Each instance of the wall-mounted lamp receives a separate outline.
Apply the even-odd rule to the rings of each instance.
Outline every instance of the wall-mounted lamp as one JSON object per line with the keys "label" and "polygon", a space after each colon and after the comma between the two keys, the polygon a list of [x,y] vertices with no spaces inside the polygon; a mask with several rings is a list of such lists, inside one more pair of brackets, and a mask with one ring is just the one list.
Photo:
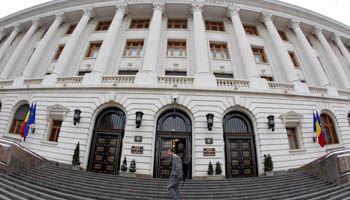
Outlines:
{"label": "wall-mounted lamp", "polygon": [[136,128],[139,128],[141,125],[142,118],[143,116],[143,112],[136,112]]}
{"label": "wall-mounted lamp", "polygon": [[80,120],[81,116],[80,118],[81,111],[79,109],[75,109],[74,111],[74,115],[73,122],[74,120],[74,125],[76,125],[76,123],[80,123]]}
{"label": "wall-mounted lamp", "polygon": [[212,130],[214,118],[214,114],[209,113],[209,114],[206,115],[207,119],[207,122],[208,130]]}
{"label": "wall-mounted lamp", "polygon": [[274,117],[273,115],[270,115],[267,117],[268,121],[268,128],[270,129],[271,128],[273,132],[275,128],[275,124]]}

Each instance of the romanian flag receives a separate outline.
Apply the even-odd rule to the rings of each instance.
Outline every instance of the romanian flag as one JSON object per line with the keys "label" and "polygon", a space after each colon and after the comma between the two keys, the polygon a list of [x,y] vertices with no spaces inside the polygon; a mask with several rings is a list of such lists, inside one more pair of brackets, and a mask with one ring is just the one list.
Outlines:
{"label": "romanian flag", "polygon": [[35,117],[36,107],[36,103],[33,107],[33,104],[30,109],[30,115],[27,123],[25,128],[24,135],[24,140],[28,134],[29,131],[31,127],[35,122]]}
{"label": "romanian flag", "polygon": [[31,105],[30,110],[29,110],[23,123],[20,131],[21,136],[24,137],[25,130],[27,125],[27,123],[29,119],[30,114],[33,108],[33,105]]}
{"label": "romanian flag", "polygon": [[320,118],[318,113],[316,110],[316,114],[314,113],[313,112],[314,126],[314,132],[316,132],[319,143],[322,148],[325,144],[325,134],[322,127]]}

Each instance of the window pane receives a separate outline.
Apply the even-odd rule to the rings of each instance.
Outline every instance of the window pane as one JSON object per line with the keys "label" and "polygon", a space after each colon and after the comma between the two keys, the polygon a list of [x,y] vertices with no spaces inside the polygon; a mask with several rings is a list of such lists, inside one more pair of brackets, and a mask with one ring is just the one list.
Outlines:
{"label": "window pane", "polygon": [[178,48],[174,48],[173,51],[173,56],[180,56],[180,50]]}
{"label": "window pane", "polygon": [[328,143],[328,144],[332,144],[331,136],[330,135],[330,131],[328,127],[324,127],[324,130],[326,135],[326,139]]}
{"label": "window pane", "polygon": [[334,126],[331,127],[331,128],[333,135],[334,142],[337,144],[339,143],[338,140],[336,132]]}
{"label": "window pane", "polygon": [[294,149],[298,149],[299,148],[298,145],[296,136],[292,136],[291,139],[292,137]]}
{"label": "window pane", "polygon": [[172,48],[168,47],[168,51],[167,55],[170,56],[171,56],[171,49]]}
{"label": "window pane", "polygon": [[292,142],[290,138],[291,137],[288,137],[289,147],[290,149],[294,149],[292,147]]}
{"label": "window pane", "polygon": [[255,54],[254,57],[255,55],[255,60],[258,64],[259,63],[261,62],[260,57],[260,56]]}
{"label": "window pane", "polygon": [[223,56],[221,51],[219,50],[221,49],[216,49],[216,59],[223,59]]}
{"label": "window pane", "polygon": [[137,48],[132,48],[131,53],[130,57],[131,56],[137,56]]}

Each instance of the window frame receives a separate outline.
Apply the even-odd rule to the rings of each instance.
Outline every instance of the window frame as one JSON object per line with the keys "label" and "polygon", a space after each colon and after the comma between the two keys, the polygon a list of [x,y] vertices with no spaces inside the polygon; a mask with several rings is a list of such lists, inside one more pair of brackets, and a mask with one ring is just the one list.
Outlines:
{"label": "window frame", "polygon": [[300,68],[298,61],[297,61],[295,52],[289,51],[288,52],[288,53],[293,64],[295,68]]}
{"label": "window frame", "polygon": [[[9,127],[8,133],[11,135],[20,135],[20,130],[21,130],[22,126],[27,114],[30,109],[30,107],[28,103],[24,103],[19,105],[14,109],[15,111],[12,118],[11,125]],[[27,111],[23,111],[26,113],[23,113],[24,117],[23,119],[16,119],[16,115],[22,107],[23,107],[25,106],[27,107]],[[18,130],[19,131],[17,134],[16,130]],[[13,131],[15,132],[12,132]]]}
{"label": "window frame", "polygon": [[[267,59],[267,56],[265,52],[264,47],[251,47],[253,53],[254,59],[257,64],[262,64],[260,63],[267,64],[269,63]],[[258,55],[259,57],[259,61],[260,59],[259,63],[256,59],[256,56]],[[255,53],[257,52],[257,54]]]}
{"label": "window frame", "polygon": [[[188,27],[188,23],[187,19],[168,19],[167,24],[167,29],[187,29]],[[179,25],[179,28],[176,28],[176,25]],[[171,26],[171,27],[169,26],[170,24]]]}
{"label": "window frame", "polygon": [[70,25],[65,34],[68,35],[74,34],[73,33],[74,31],[77,26],[77,24],[72,24],[74,25]]}
{"label": "window frame", "polygon": [[[300,150],[301,148],[300,149],[299,139],[297,131],[297,127],[286,127],[286,129],[289,145],[290,150]],[[288,129],[292,129],[294,130],[293,133],[288,133]],[[294,143],[292,139],[294,137],[296,145],[296,147],[294,147]]]}
{"label": "window frame", "polygon": [[108,30],[111,25],[112,21],[99,21],[97,25],[96,26],[95,31],[99,32],[102,31],[108,31]]}
{"label": "window frame", "polygon": [[[131,40],[129,41],[130,40],[126,41],[125,48],[124,47],[123,57],[142,57],[143,55],[144,41],[142,40]],[[130,44],[134,44],[134,43],[138,44],[136,49],[136,53],[137,52],[135,56],[132,56],[132,50],[134,46],[135,45],[131,45],[130,47],[132,48],[129,48],[129,43]],[[127,53],[128,52],[130,53]]]}
{"label": "window frame", "polygon": [[[334,123],[332,118],[330,117],[328,113],[321,113],[320,118],[322,126],[324,132],[326,137],[325,136],[326,145],[333,145],[340,144],[338,135],[337,134],[336,127]],[[331,143],[330,144],[328,140],[327,133],[326,129],[327,127],[330,132]],[[323,117],[321,116],[326,116],[327,122],[328,123],[324,123]],[[332,130],[336,131],[335,132],[334,134]],[[335,141],[333,140],[336,139]]]}
{"label": "window frame", "polygon": [[244,30],[246,34],[246,35],[255,36],[259,36],[259,33],[256,26],[248,25],[243,25]]}
{"label": "window frame", "polygon": [[[48,139],[49,142],[53,142],[57,143],[58,141],[60,131],[62,127],[63,120],[59,120],[53,119],[51,121],[50,131],[49,134],[50,132]],[[51,140],[52,136],[52,132],[54,128],[56,128],[55,135],[54,134],[54,138],[55,139]],[[60,124],[59,126],[55,126],[55,122],[59,122]]]}
{"label": "window frame", "polygon": [[[187,57],[187,45],[186,41],[182,40],[176,40],[178,41],[172,40],[168,40],[167,43],[167,48],[166,53],[167,57]],[[179,53],[179,56],[175,56],[174,53],[174,49],[178,49]],[[169,47],[170,49],[170,56],[169,53]]]}
{"label": "window frame", "polygon": [[286,31],[279,31],[278,29],[278,33],[282,41],[289,41],[287,36],[285,32]]}
{"label": "window frame", "polygon": [[[101,51],[102,42],[98,41],[94,42],[90,42],[89,46],[85,55],[85,58],[89,58],[96,59],[98,57],[99,53],[100,49]],[[97,52],[96,56],[94,56],[96,51],[97,49]]]}
{"label": "window frame", "polygon": [[64,49],[65,45],[66,44],[62,44],[61,46],[60,44],[56,50],[55,57],[54,55],[53,61],[57,61],[60,57],[60,56],[62,53]]}
{"label": "window frame", "polygon": [[[217,21],[205,20],[205,27],[206,31],[210,31],[225,32],[225,26],[223,21]],[[213,27],[216,27],[217,29],[218,30],[213,30]]]}
{"label": "window frame", "polygon": [[[210,42],[209,44],[210,52],[210,59],[219,60],[230,60],[230,56],[229,54],[228,47],[227,43]],[[217,58],[217,52],[221,52],[222,58]],[[220,51],[215,51],[218,49],[220,49]]]}
{"label": "window frame", "polygon": [[[129,26],[129,29],[149,29],[150,23],[150,19],[132,19]],[[138,28],[139,23],[140,24],[142,24],[142,27],[140,28]]]}

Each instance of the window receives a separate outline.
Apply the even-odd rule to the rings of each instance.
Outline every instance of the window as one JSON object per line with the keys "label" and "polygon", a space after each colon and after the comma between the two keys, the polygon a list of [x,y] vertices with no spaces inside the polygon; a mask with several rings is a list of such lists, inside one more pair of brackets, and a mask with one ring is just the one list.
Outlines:
{"label": "window", "polygon": [[299,149],[299,146],[297,138],[296,129],[297,128],[287,128],[286,131],[287,129],[287,133],[289,144],[290,149]]}
{"label": "window", "polygon": [[182,42],[168,41],[167,54],[167,56],[178,57],[185,57],[186,55],[186,42]]}
{"label": "window", "polygon": [[150,20],[148,19],[144,19],[140,20],[132,20],[131,24],[130,25],[130,29],[142,29],[149,28],[149,26]]}
{"label": "window", "polygon": [[253,35],[258,36],[258,34],[257,30],[255,26],[251,26],[243,25],[245,31],[247,35]]}
{"label": "window", "polygon": [[29,105],[27,104],[20,106],[19,108],[16,112],[14,117],[10,128],[9,133],[16,134],[20,134],[20,131],[23,123],[29,110]]}
{"label": "window", "polygon": [[139,70],[119,70],[119,73],[117,74],[122,75],[136,75],[138,71]]}
{"label": "window", "polygon": [[286,32],[280,31],[278,31],[278,35],[279,34],[281,39],[285,41],[288,41],[287,37],[285,33]]}
{"label": "window", "polygon": [[233,79],[234,77],[232,73],[214,73],[214,76],[218,78],[228,78]]}
{"label": "window", "polygon": [[206,30],[213,31],[226,31],[224,30],[224,26],[223,22],[206,21],[205,21],[206,29]]}
{"label": "window", "polygon": [[333,122],[328,115],[324,114],[321,114],[320,119],[321,117],[321,121],[323,128],[324,132],[326,136],[326,144],[339,144],[337,136]]}
{"label": "window", "polygon": [[186,76],[187,74],[187,72],[183,71],[165,71],[165,75],[168,76]]}
{"label": "window", "polygon": [[253,53],[256,63],[267,63],[267,60],[265,55],[264,50],[263,48],[252,48]]}
{"label": "window", "polygon": [[295,67],[299,67],[298,63],[295,57],[294,52],[288,52],[291,59]]}
{"label": "window", "polygon": [[99,22],[95,30],[96,31],[104,31],[108,30],[110,25],[111,25],[111,21],[107,21],[105,22]]}
{"label": "window", "polygon": [[168,20],[168,24],[167,28],[178,29],[187,29],[187,20],[180,20],[170,19]]}
{"label": "window", "polygon": [[94,43],[90,43],[90,46],[86,54],[86,57],[93,58],[97,58],[98,54],[102,44],[101,42],[98,42]]}
{"label": "window", "polygon": [[267,79],[265,80],[272,82],[273,81],[273,77],[265,76],[259,76],[263,79]]}
{"label": "window", "polygon": [[77,25],[71,25],[67,31],[66,34],[72,34],[74,31]]}
{"label": "window", "polygon": [[225,59],[229,59],[228,50],[227,51],[227,46],[226,44],[222,44],[210,43],[210,53],[211,59],[220,59],[224,60]]}
{"label": "window", "polygon": [[49,141],[56,142],[58,141],[59,134],[62,123],[62,121],[60,120],[53,120],[52,122],[50,134],[49,139]]}
{"label": "window", "polygon": [[63,50],[65,45],[60,45],[57,50],[55,55],[54,60],[58,60]]}
{"label": "window", "polygon": [[123,55],[129,57],[133,57],[142,56],[143,48],[143,41],[128,41],[126,45],[125,50]]}
{"label": "window", "polygon": [[84,76],[86,74],[90,73],[92,71],[79,71],[78,74],[78,76]]}

